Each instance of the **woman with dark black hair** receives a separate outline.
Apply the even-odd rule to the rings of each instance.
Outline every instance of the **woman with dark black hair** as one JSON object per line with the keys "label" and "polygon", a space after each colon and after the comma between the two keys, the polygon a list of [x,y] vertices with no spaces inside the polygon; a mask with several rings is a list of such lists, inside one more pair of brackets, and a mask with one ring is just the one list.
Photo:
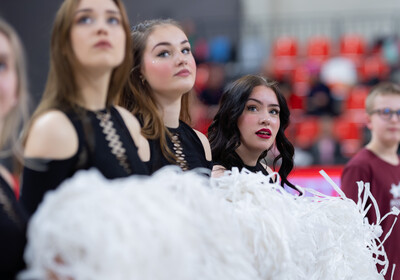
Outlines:
{"label": "woman with dark black hair", "polygon": [[222,176],[225,170],[229,170],[233,167],[245,168],[253,172],[261,172],[267,175],[273,171],[267,166],[265,158],[267,154],[275,145],[280,154],[273,159],[273,169],[275,170],[278,159],[283,160],[278,172],[282,180],[282,185],[287,185],[297,190],[295,186],[288,181],[287,177],[293,168],[294,147],[285,136],[284,131],[288,127],[290,113],[285,99],[280,92],[276,82],[257,75],[246,75],[230,84],[225,90],[220,101],[220,108],[208,130],[208,135],[211,147],[214,164],[212,176],[217,177]]}

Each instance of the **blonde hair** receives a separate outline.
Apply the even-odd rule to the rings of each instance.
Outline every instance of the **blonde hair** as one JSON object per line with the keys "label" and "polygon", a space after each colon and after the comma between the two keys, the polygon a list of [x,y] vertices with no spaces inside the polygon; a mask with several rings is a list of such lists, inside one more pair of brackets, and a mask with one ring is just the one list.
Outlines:
{"label": "blonde hair", "polygon": [[400,85],[394,83],[388,82],[383,82],[374,87],[368,95],[365,101],[365,108],[367,113],[370,114],[374,109],[374,102],[377,96],[392,95],[400,95]]}
{"label": "blonde hair", "polygon": [[[50,55],[50,67],[46,85],[42,98],[25,132],[25,141],[30,127],[36,118],[50,109],[58,109],[62,110],[73,109],[78,110],[77,105],[82,102],[82,98],[81,93],[74,75],[74,69],[76,69],[77,61],[72,48],[70,37],[70,32],[73,24],[74,14],[79,4],[79,0],[65,0],[60,7],[56,15],[51,36]],[[112,71],[106,103],[106,107],[114,104],[122,90],[123,86],[126,82],[131,66],[131,46],[129,22],[124,5],[121,0],[113,0],[119,9],[121,14],[123,28],[126,36],[125,55],[124,61]]]}
{"label": "blonde hair", "polygon": [[[132,44],[133,66],[130,72],[128,83],[125,88],[120,100],[120,105],[126,108],[139,118],[142,124],[142,132],[145,137],[149,139],[159,139],[161,150],[164,156],[171,162],[175,162],[175,156],[168,147],[166,137],[172,137],[164,124],[162,117],[158,111],[156,101],[153,96],[151,87],[146,81],[142,81],[143,79],[141,72],[144,51],[147,43],[147,39],[156,27],[164,25],[172,25],[177,27],[184,32],[181,26],[175,21],[171,19],[156,19],[145,21],[134,26],[131,34],[133,43]],[[182,95],[181,103],[180,120],[190,123],[189,106],[189,92]]]}
{"label": "blonde hair", "polygon": [[21,152],[17,141],[19,128],[18,128],[22,121],[27,119],[28,111],[27,107],[28,103],[28,84],[26,70],[25,54],[23,46],[16,31],[6,22],[0,18],[0,33],[4,35],[9,41],[15,60],[15,67],[17,78],[17,92],[16,90],[17,103],[6,116],[3,125],[0,136],[0,149],[2,149],[8,144],[12,143],[12,148],[14,151],[14,155]]}

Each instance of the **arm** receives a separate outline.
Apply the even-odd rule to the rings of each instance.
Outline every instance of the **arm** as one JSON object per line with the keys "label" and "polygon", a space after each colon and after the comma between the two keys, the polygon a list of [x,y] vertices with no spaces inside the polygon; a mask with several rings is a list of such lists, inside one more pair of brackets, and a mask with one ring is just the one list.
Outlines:
{"label": "arm", "polygon": [[75,164],[73,156],[78,152],[78,137],[74,127],[67,117],[60,111],[50,111],[45,113],[33,122],[28,135],[24,153],[25,160],[21,188],[21,202],[27,210],[29,214],[33,214],[42,199],[47,190],[55,189],[61,182],[72,174]]}
{"label": "arm", "polygon": [[117,109],[121,116],[130,133],[133,140],[135,144],[138,148],[138,154],[141,160],[145,162],[149,161],[150,159],[150,149],[149,144],[147,140],[141,133],[141,127],[139,122],[134,115],[128,111],[124,108],[119,106],[114,107]]}
{"label": "arm", "polygon": [[207,161],[212,161],[212,155],[211,151],[210,144],[206,136],[202,133],[201,132],[194,129],[194,130],[199,138],[202,144],[204,149],[205,155]]}

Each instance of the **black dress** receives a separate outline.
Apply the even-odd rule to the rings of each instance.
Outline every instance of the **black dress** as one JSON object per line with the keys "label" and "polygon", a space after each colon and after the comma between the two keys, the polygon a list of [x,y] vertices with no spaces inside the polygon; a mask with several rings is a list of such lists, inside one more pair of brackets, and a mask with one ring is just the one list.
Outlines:
{"label": "black dress", "polygon": [[17,202],[14,193],[6,181],[0,176],[0,279],[8,280],[15,279],[15,275],[24,268],[23,255],[24,249],[26,242],[26,230],[27,216],[26,214]]}
{"label": "black dress", "polygon": [[[201,141],[195,131],[188,125],[180,120],[178,128],[167,128],[172,135],[172,140],[167,136],[167,144],[169,148],[175,155],[177,159],[175,164],[179,166],[184,170],[191,170],[197,168],[208,168],[211,172],[212,166],[212,162],[207,160],[202,142]],[[147,164],[151,172],[152,173],[167,165],[173,165],[162,153],[159,140],[149,140],[151,157],[149,162]]]}
{"label": "black dress", "polygon": [[148,167],[139,159],[138,150],[125,123],[116,108],[112,107],[111,108],[97,111],[90,111],[82,109],[82,113],[78,115],[75,111],[71,111],[66,114],[72,123],[77,133],[79,143],[77,153],[70,158],[61,160],[31,158],[26,160],[23,173],[21,196],[21,202],[27,210],[29,214],[33,214],[40,202],[41,202],[46,191],[54,189],[63,181],[67,178],[71,177],[76,171],[82,169],[97,168],[106,178],[111,179],[125,177],[134,174],[138,174],[149,175]]}
{"label": "black dress", "polygon": [[259,160],[255,166],[249,166],[245,164],[236,152],[232,152],[231,162],[216,161],[215,160],[214,165],[219,165],[223,166],[226,170],[231,170],[233,166],[234,167],[237,167],[240,171],[244,168],[245,168],[251,172],[255,173],[260,172],[265,175],[269,175],[268,171],[264,167]]}

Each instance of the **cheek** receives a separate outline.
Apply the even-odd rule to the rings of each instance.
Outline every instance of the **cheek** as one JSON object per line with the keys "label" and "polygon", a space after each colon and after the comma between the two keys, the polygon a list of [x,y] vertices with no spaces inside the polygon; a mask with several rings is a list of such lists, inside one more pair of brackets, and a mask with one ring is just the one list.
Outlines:
{"label": "cheek", "polygon": [[243,132],[241,131],[245,132],[251,129],[254,124],[257,124],[258,117],[254,115],[248,114],[243,114],[239,117],[238,122],[238,126],[241,133]]}
{"label": "cheek", "polygon": [[16,104],[17,98],[17,76],[15,72],[13,71],[4,76],[0,76],[0,99],[1,105],[5,106],[7,108],[3,108],[1,109],[7,111],[9,110]]}
{"label": "cheek", "polygon": [[119,32],[114,32],[117,33],[113,41],[116,42],[118,42],[118,46],[121,53],[122,57],[125,57],[126,43],[126,38],[125,33],[123,29],[120,29]]}
{"label": "cheek", "polygon": [[166,63],[156,59],[149,59],[145,61],[145,73],[145,77],[150,83],[155,82],[159,82],[168,78],[171,74],[171,67]]}
{"label": "cheek", "polygon": [[196,63],[193,56],[191,56],[191,57],[188,61],[189,68],[190,67],[193,71],[195,74],[197,69]]}

